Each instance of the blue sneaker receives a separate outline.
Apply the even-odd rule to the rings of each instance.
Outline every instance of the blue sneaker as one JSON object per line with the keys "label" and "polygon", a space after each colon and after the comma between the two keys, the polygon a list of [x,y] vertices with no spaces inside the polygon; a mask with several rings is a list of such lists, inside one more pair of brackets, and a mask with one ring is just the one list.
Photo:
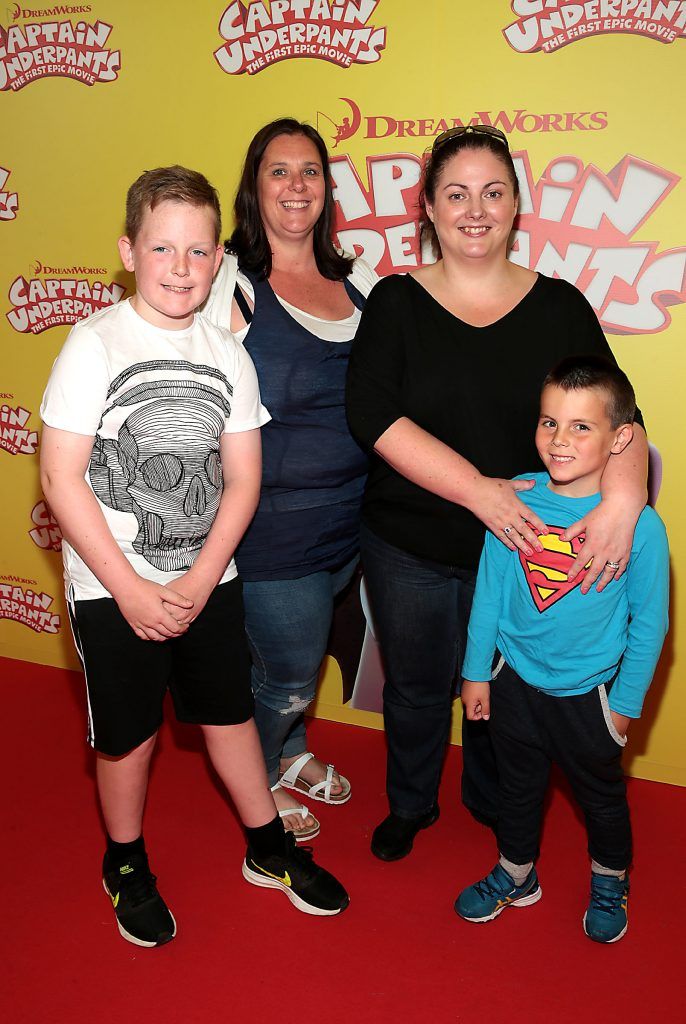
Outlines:
{"label": "blue sneaker", "polygon": [[629,882],[626,874],[624,879],[592,873],[590,900],[588,908],[583,919],[583,925],[586,935],[594,941],[604,943],[613,943],[622,938],[628,929],[628,918],[627,907],[629,891]]}
{"label": "blue sneaker", "polygon": [[498,863],[490,874],[483,879],[462,891],[455,903],[455,912],[466,920],[478,923],[486,922],[492,920],[508,907],[522,907],[531,905],[541,898],[542,893],[535,868],[531,869],[525,881],[521,886],[517,886],[507,871]]}

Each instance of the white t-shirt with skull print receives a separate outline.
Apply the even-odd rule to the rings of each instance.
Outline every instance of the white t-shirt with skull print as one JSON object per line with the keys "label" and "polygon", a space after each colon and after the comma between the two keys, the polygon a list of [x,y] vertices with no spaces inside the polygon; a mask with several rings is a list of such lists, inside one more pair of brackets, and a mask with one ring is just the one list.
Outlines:
{"label": "white t-shirt with skull print", "polygon": [[[191,328],[170,332],[147,323],[126,300],[102,310],[74,326],[53,367],[41,405],[41,418],[51,427],[96,438],[85,479],[96,496],[113,537],[139,576],[165,585],[183,574],[194,562],[214,520],[222,492],[220,435],[258,428],[271,418],[261,403],[256,373],[249,355],[228,331],[197,314]],[[66,588],[76,600],[108,597],[106,590],[67,541],[62,542]],[[220,582],[235,578],[236,569],[232,559]]]}

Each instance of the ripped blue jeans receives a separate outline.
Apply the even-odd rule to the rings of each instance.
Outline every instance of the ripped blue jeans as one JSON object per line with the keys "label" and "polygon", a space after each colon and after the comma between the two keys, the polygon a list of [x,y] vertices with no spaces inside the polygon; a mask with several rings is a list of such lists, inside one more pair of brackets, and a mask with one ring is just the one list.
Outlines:
{"label": "ripped blue jeans", "polygon": [[280,758],[295,758],[307,750],[304,713],[314,697],[321,664],[325,655],[332,621],[334,597],[343,590],[352,577],[358,561],[357,557],[335,572],[321,571],[297,579],[272,581],[243,581],[246,630],[252,653],[252,686],[255,699],[255,719],[265,758],[270,786],[277,782]]}

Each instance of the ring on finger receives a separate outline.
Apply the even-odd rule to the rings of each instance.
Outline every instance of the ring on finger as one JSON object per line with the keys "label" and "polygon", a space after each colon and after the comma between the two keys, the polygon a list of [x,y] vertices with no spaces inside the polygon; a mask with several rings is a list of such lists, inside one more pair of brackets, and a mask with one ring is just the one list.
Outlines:
{"label": "ring on finger", "polygon": [[511,526],[507,526],[503,528],[503,531],[506,536],[508,536],[512,533],[513,529],[513,527]]}
{"label": "ring on finger", "polygon": [[613,571],[618,570],[620,566],[619,562],[607,560],[605,564],[605,569],[609,569]]}

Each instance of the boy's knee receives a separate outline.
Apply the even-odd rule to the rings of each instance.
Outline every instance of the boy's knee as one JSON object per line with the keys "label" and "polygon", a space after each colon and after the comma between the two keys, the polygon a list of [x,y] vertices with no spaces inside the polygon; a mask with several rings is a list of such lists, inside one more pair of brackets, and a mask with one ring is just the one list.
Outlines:
{"label": "boy's knee", "polygon": [[200,723],[199,727],[205,739],[206,743],[229,741],[242,733],[246,733],[255,729],[254,717],[251,717],[245,720],[233,723],[221,724]]}
{"label": "boy's knee", "polygon": [[100,760],[113,763],[124,762],[131,764],[138,761],[145,762],[151,758],[157,739],[157,730],[153,734],[141,743],[122,754],[118,755],[111,755],[96,750],[96,757]]}

